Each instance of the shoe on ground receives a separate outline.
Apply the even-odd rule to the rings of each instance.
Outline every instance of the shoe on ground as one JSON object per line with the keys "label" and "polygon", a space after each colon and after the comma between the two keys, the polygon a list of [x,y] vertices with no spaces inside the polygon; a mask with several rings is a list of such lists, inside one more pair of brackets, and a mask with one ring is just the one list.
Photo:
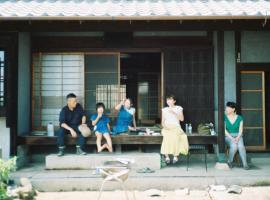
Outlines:
{"label": "shoe on ground", "polygon": [[76,154],[79,155],[86,155],[87,153],[86,152],[82,150],[80,146],[76,146]]}
{"label": "shoe on ground", "polygon": [[232,162],[230,162],[228,161],[227,163],[230,169],[234,168],[233,167],[233,166]]}
{"label": "shoe on ground", "polygon": [[176,164],[178,162],[178,158],[176,157],[174,157],[173,160],[173,164]]}
{"label": "shoe on ground", "polygon": [[59,150],[57,156],[59,157],[64,156],[64,147],[59,147]]}

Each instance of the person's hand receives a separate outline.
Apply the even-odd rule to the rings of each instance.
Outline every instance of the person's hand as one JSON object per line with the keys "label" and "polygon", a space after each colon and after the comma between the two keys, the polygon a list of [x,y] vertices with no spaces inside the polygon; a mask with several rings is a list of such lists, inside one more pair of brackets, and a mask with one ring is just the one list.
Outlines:
{"label": "person's hand", "polygon": [[99,120],[102,116],[102,113],[98,113],[97,117]]}
{"label": "person's hand", "polygon": [[70,131],[72,137],[75,138],[77,137],[77,133],[72,129]]}
{"label": "person's hand", "polygon": [[232,140],[236,145],[238,142],[237,138],[232,137]]}
{"label": "person's hand", "polygon": [[126,98],[124,98],[121,102],[122,105],[124,105],[124,103],[126,100]]}
{"label": "person's hand", "polygon": [[236,142],[234,137],[233,137],[230,135],[228,136],[230,140],[234,143]]}
{"label": "person's hand", "polygon": [[238,143],[241,137],[242,136],[237,136],[235,139],[237,142]]}

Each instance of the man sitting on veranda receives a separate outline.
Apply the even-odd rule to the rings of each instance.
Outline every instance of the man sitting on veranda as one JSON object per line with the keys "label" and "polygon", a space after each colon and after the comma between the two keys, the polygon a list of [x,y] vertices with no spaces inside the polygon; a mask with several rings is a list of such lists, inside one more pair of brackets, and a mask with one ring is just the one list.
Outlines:
{"label": "man sitting on veranda", "polygon": [[60,128],[58,131],[58,137],[57,142],[59,149],[58,156],[63,156],[64,154],[64,150],[65,146],[64,142],[64,138],[66,134],[71,134],[72,137],[77,138],[77,143],[76,147],[78,156],[79,155],[86,155],[86,152],[83,152],[86,139],[86,138],[82,136],[82,135],[78,128],[80,125],[87,126],[86,123],[86,117],[84,111],[82,107],[77,101],[76,95],[72,93],[71,93],[66,96],[67,101],[67,105],[61,109],[59,120],[60,124]]}

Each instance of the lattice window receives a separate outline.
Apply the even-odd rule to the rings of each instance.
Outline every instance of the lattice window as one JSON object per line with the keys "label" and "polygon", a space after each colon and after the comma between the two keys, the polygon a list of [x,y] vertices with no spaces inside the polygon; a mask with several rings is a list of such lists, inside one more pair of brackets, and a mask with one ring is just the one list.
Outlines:
{"label": "lattice window", "polygon": [[61,109],[66,103],[66,95],[71,92],[75,93],[78,97],[80,103],[84,106],[84,59],[83,55],[79,54],[38,54],[33,54],[32,87],[32,129],[36,130],[44,128],[51,121],[55,126],[59,125],[59,113]]}
{"label": "lattice window", "polygon": [[[117,85],[96,85],[96,102],[103,102],[104,104],[107,109],[111,109],[115,107],[119,102],[119,86]],[[120,88],[120,99],[124,99],[126,96],[126,85],[121,85]]]}

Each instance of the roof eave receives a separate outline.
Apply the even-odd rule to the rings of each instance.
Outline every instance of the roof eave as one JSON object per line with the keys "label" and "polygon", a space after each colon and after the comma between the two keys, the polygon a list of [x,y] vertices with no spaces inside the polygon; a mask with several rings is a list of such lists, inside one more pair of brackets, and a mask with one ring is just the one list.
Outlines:
{"label": "roof eave", "polygon": [[226,15],[226,16],[219,15],[217,16],[30,16],[32,17],[27,16],[23,17],[13,16],[6,17],[2,16],[0,16],[0,21],[9,21],[7,20],[14,21],[25,21],[50,20],[60,21],[63,20],[73,21],[80,20],[105,20],[109,21],[118,20],[239,20],[260,19],[270,19],[270,16],[230,16]]}

